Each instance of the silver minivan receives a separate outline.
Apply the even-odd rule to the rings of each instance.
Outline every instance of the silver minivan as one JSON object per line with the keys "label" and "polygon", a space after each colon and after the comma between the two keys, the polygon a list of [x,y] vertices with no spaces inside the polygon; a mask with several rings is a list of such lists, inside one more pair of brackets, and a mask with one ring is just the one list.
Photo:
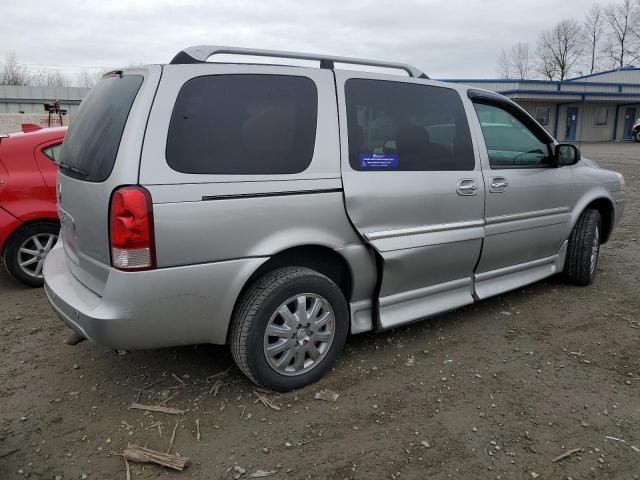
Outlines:
{"label": "silver minivan", "polygon": [[[107,74],[83,101],[64,141],[57,186],[62,235],[43,266],[48,299],[61,319],[81,336],[114,349],[139,349],[202,343],[229,344],[237,365],[255,383],[281,392],[315,382],[331,367],[349,334],[383,330],[430,317],[559,273],[571,284],[590,285],[596,273],[599,250],[623,214],[624,178],[581,157],[577,147],[557,143],[525,110],[499,94],[432,80],[410,65],[306,54],[198,45],[181,51],[169,64],[129,68]],[[235,62],[243,55],[318,61],[320,68]],[[235,54],[234,63],[208,62],[216,54]],[[361,70],[337,69],[337,65],[357,64]]]}

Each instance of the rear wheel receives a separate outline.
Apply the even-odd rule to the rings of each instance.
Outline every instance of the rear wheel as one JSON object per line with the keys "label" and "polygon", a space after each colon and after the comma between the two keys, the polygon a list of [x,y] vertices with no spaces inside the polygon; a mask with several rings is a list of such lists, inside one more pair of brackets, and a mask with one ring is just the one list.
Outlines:
{"label": "rear wheel", "polygon": [[27,285],[34,287],[42,287],[44,282],[42,271],[44,259],[56,242],[60,228],[57,224],[50,222],[35,222],[26,225],[15,231],[10,238],[5,248],[3,261],[8,272],[15,279]]}
{"label": "rear wheel", "polygon": [[348,311],[346,301],[339,287],[327,277],[311,269],[299,267],[285,267],[273,271],[260,278],[243,296],[234,314],[231,327],[230,341],[232,354],[239,368],[256,384],[278,391],[286,391],[302,387],[319,379],[332,365],[342,349],[347,335],[348,325]]}
{"label": "rear wheel", "polygon": [[640,131],[639,131],[634,134],[634,138],[635,142],[640,142]]}
{"label": "rear wheel", "polygon": [[599,211],[592,209],[587,209],[580,216],[573,230],[569,239],[563,274],[564,279],[570,284],[585,286],[591,284],[595,278],[600,248],[601,226],[601,216]]}

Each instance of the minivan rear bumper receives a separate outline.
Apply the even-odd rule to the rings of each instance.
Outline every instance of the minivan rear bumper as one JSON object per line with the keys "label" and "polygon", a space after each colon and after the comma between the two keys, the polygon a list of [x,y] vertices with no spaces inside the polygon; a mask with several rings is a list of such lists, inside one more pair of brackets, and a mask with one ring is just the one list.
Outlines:
{"label": "minivan rear bumper", "polygon": [[50,303],[56,312],[67,325],[88,339],[111,348],[129,350],[205,343],[224,344],[235,301],[246,280],[267,258],[252,258],[134,272],[110,271],[102,296],[97,295],[77,280],[68,268],[66,255],[60,240],[46,257],[44,268],[45,290]]}

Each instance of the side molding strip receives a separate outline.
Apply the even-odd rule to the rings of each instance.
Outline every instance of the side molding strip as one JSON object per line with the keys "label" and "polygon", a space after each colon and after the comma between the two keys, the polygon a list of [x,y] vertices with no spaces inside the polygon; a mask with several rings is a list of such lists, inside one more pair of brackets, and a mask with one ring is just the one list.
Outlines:
{"label": "side molding strip", "polygon": [[223,200],[245,198],[255,198],[279,196],[285,196],[304,195],[324,193],[337,193],[342,192],[342,188],[335,188],[331,189],[306,190],[292,191],[270,192],[259,193],[237,194],[203,196],[202,201]]}
{"label": "side molding strip", "polygon": [[486,218],[486,224],[488,225],[528,219],[548,216],[571,212],[570,209],[567,205],[566,207],[560,207],[548,209],[505,215],[490,217]]}
{"label": "side molding strip", "polygon": [[[418,227],[411,227],[389,230],[371,232],[365,233],[365,237],[370,241],[396,237],[439,232],[481,227],[488,225],[548,216],[561,214],[570,212],[570,208],[567,206],[549,209],[518,213],[514,214],[489,217],[484,220],[475,220],[459,222],[429,225]],[[296,194],[308,192],[293,192]]]}
{"label": "side molding strip", "polygon": [[366,233],[365,236],[370,241],[403,236],[431,233],[471,228],[483,227],[485,223],[484,220],[475,220],[471,221],[431,225],[419,227],[413,227],[390,230]]}

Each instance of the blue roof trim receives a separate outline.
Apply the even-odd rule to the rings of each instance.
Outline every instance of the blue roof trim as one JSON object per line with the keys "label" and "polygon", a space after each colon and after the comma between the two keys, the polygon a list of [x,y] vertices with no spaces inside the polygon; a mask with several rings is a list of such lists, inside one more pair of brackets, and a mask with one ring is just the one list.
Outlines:
{"label": "blue roof trim", "polygon": [[461,83],[487,83],[508,84],[527,83],[552,85],[589,86],[611,86],[620,87],[618,86],[627,87],[640,87],[640,83],[601,82],[582,82],[571,80],[560,81],[542,80],[535,79],[529,80],[499,79],[441,79],[442,82]]}
{"label": "blue roof trim", "polygon": [[504,90],[497,92],[503,95],[520,93],[531,94],[558,95],[567,95],[582,96],[586,95],[595,96],[628,97],[636,97],[640,98],[640,93],[610,92],[586,91],[570,91],[544,90],[522,89],[515,89],[511,90]]}
{"label": "blue roof trim", "polygon": [[559,83],[558,81],[546,80],[534,79],[530,80],[502,79],[438,79],[443,82],[462,83],[521,83],[525,82],[529,83],[548,84],[555,84]]}
{"label": "blue roof trim", "polygon": [[601,72],[575,77],[571,79],[568,79],[568,81],[572,81],[584,78],[588,78],[606,74],[617,72],[632,71],[636,71],[640,70],[640,67],[630,66],[626,66],[628,67],[617,68]]}

